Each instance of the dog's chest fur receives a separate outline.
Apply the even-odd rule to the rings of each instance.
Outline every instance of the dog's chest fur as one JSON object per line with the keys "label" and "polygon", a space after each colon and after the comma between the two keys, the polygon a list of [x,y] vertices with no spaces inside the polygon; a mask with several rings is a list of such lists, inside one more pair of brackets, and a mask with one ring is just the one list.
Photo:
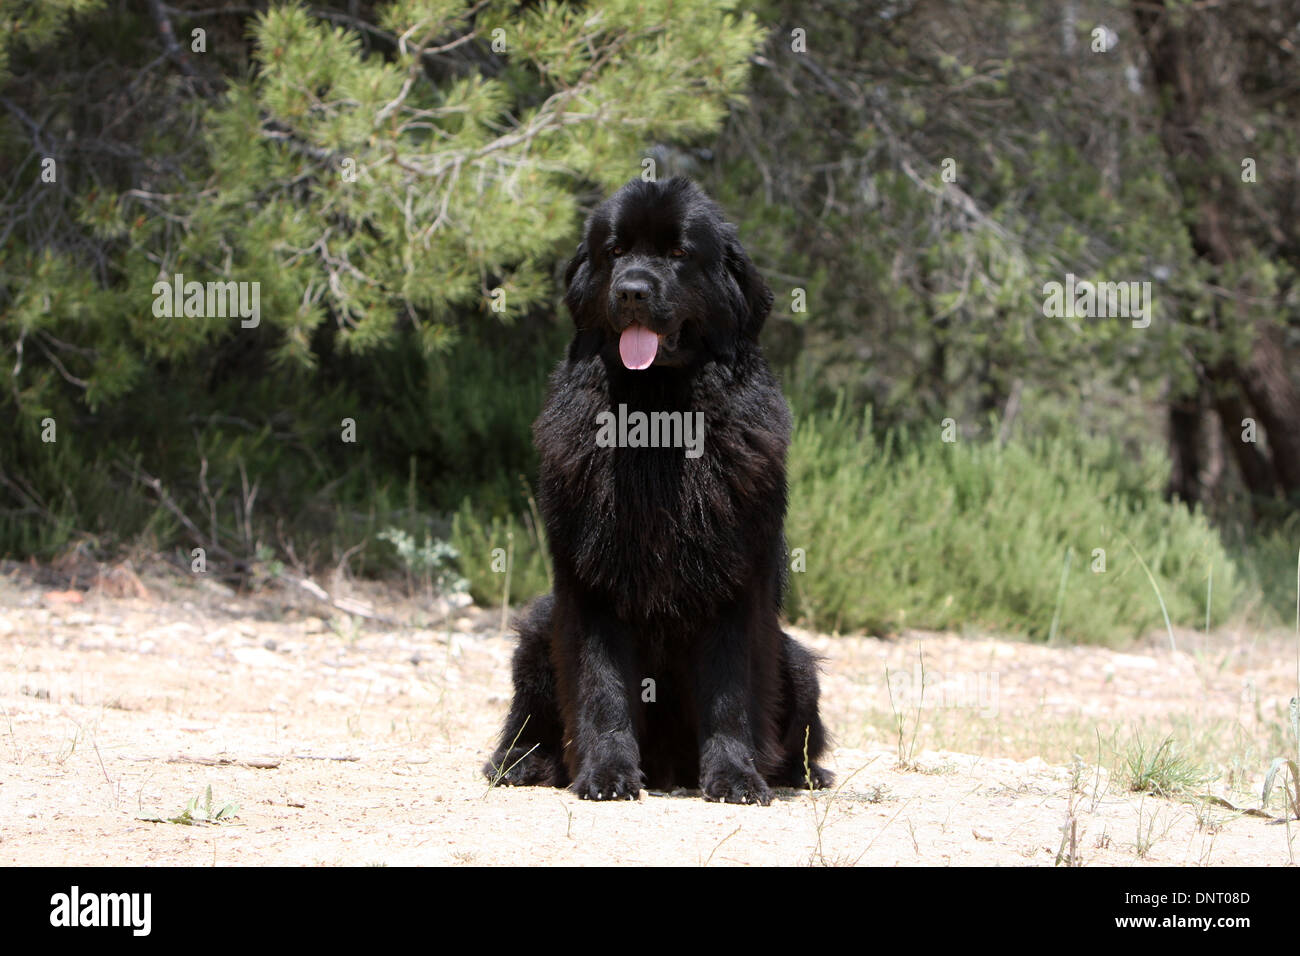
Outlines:
{"label": "dog's chest fur", "polygon": [[[540,458],[540,502],[557,568],[569,572],[581,586],[603,594],[623,619],[707,617],[752,585],[779,545],[787,497],[783,464],[790,433],[790,414],[775,380],[756,350],[725,367],[712,362],[691,374],[656,369],[631,373],[608,369],[600,358],[563,363],[554,375],[548,400],[534,427]],[[618,416],[622,404],[629,413],[679,413],[703,424],[699,457],[688,457],[684,447],[603,447],[597,440],[603,412]]]}

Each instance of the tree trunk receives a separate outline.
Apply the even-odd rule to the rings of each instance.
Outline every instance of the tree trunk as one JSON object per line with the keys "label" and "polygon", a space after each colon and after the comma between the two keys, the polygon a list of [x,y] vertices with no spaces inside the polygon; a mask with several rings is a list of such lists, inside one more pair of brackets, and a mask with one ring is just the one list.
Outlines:
{"label": "tree trunk", "polygon": [[1255,499],[1274,496],[1276,489],[1276,483],[1272,464],[1257,444],[1243,440],[1243,420],[1249,417],[1245,403],[1240,399],[1236,381],[1229,381],[1224,387],[1216,390],[1212,385],[1215,410],[1220,421],[1223,441],[1232,454],[1246,490],[1252,498],[1252,512],[1256,511]]}
{"label": "tree trunk", "polygon": [[[1224,266],[1251,252],[1251,239],[1233,229],[1233,203],[1241,201],[1228,186],[1221,165],[1224,155],[1235,156],[1234,144],[1210,143],[1204,112],[1215,107],[1215,78],[1203,69],[1196,51],[1210,41],[1208,13],[1182,9],[1177,18],[1171,16],[1165,0],[1133,4],[1133,14],[1161,98],[1160,139],[1185,203],[1193,203],[1194,214],[1186,224],[1195,255],[1215,266]],[[1209,377],[1224,434],[1242,474],[1243,482],[1253,495],[1271,495],[1279,485],[1287,496],[1300,496],[1300,395],[1286,368],[1281,327],[1267,319],[1254,323],[1251,356],[1244,369],[1222,364]],[[1253,416],[1267,437],[1272,461],[1255,445],[1240,441],[1241,419]],[[1186,482],[1186,464],[1175,460],[1175,477]],[[1175,420],[1180,410],[1170,408],[1171,436],[1176,435]],[[1247,415],[1241,397],[1246,396],[1255,414]]]}
{"label": "tree trunk", "polygon": [[1180,500],[1190,506],[1203,502],[1201,474],[1202,409],[1198,395],[1171,399],[1168,408],[1169,450],[1172,466],[1165,497]]}
{"label": "tree trunk", "polygon": [[1256,413],[1256,418],[1265,431],[1275,473],[1285,497],[1300,498],[1300,398],[1290,377],[1283,348],[1284,330],[1274,325],[1261,323],[1256,330],[1250,361],[1241,378],[1241,385]]}

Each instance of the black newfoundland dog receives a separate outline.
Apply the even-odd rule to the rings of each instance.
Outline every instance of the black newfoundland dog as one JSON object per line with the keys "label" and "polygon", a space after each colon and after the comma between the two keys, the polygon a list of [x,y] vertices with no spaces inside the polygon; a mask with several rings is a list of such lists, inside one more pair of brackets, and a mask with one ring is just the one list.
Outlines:
{"label": "black newfoundland dog", "polygon": [[786,452],[792,424],[787,406],[757,342],[773,297],[718,207],[687,179],[661,183],[632,181],[594,211],[566,275],[568,305],[578,328],[533,431],[540,456],[540,503],[553,560],[554,590],[522,614],[513,666],[514,698],[497,750],[483,770],[489,779],[511,785],[569,786],[585,799],[634,798],[642,787],[697,786],[708,800],[768,804],[772,786],[825,787],[833,777],[816,763],[827,744],[819,714],[816,658],[782,631],[778,619],[785,580]]}

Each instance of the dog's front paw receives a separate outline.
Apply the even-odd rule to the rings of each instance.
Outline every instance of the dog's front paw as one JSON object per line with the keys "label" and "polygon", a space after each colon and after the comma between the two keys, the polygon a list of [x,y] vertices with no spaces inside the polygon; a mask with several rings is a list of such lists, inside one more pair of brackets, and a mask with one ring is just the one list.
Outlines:
{"label": "dog's front paw", "polygon": [[813,790],[828,789],[834,786],[836,776],[832,772],[816,764],[811,764],[806,771],[800,770],[798,786]]}
{"label": "dog's front paw", "polygon": [[722,763],[706,768],[701,778],[700,786],[706,800],[728,803],[769,805],[772,799],[772,793],[764,779],[754,768],[732,763]]}
{"label": "dog's front paw", "polygon": [[787,786],[797,789],[806,789],[815,790],[828,789],[834,786],[835,776],[832,772],[815,763],[805,766],[801,761],[792,764],[774,778],[774,782],[779,786]]}
{"label": "dog's front paw", "polygon": [[565,780],[561,762],[553,755],[535,746],[516,746],[499,750],[483,767],[483,774],[492,786],[561,786]]}
{"label": "dog's front paw", "polygon": [[601,800],[636,799],[642,786],[643,774],[636,764],[627,760],[589,760],[583,764],[570,788],[582,799]]}

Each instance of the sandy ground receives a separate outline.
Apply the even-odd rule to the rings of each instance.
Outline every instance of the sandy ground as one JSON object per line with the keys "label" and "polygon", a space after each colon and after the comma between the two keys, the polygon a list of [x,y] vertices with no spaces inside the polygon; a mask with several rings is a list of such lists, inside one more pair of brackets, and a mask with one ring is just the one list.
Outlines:
{"label": "sandy ground", "polygon": [[[1093,648],[1051,648],[986,637],[908,633],[891,640],[796,633],[824,656],[824,713],[839,743],[829,763],[843,784],[818,796],[784,790],[769,808],[710,804],[689,793],[645,794],[640,802],[593,804],[552,789],[488,789],[478,772],[508,703],[510,639],[499,634],[499,614],[466,609],[437,627],[421,621],[420,604],[371,591],[362,595],[403,626],[369,623],[278,591],[243,597],[218,584],[146,579],[142,585],[61,592],[23,566],[0,567],[0,865],[518,864],[1019,865],[1289,865],[1300,853],[1300,827],[1246,814],[1203,798],[1210,793],[1241,809],[1256,808],[1270,750],[1282,746],[1283,713],[1295,686],[1295,647],[1284,635],[1178,635],[1179,651],[1152,642],[1122,653]],[[1134,734],[1156,742],[1171,734],[1214,765],[1213,779],[1176,799],[1128,791],[1117,765]],[[215,809],[235,803],[234,818],[214,825],[167,822],[210,788]],[[900,745],[895,714],[906,720]]]}

